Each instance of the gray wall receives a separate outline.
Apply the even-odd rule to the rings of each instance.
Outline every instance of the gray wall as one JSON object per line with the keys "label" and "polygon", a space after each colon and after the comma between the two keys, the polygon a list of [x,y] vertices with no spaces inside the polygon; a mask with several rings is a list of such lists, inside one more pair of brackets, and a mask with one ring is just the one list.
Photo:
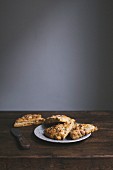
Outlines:
{"label": "gray wall", "polygon": [[34,0],[0,0],[0,110],[77,110],[113,110],[113,0]]}

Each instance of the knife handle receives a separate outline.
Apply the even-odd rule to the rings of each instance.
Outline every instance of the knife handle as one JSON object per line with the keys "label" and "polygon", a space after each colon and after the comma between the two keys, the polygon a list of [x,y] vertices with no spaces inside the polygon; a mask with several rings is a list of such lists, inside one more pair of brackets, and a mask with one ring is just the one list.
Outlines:
{"label": "knife handle", "polygon": [[28,143],[27,142],[23,136],[19,136],[18,139],[19,143],[23,150],[24,149],[30,149],[30,144]]}

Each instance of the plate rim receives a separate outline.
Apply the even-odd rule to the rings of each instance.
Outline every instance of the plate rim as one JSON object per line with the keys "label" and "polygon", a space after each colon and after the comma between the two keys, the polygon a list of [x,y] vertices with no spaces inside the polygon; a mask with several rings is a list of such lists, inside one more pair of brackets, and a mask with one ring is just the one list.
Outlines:
{"label": "plate rim", "polygon": [[[78,139],[72,140],[74,139],[70,140],[72,139],[68,140],[63,139],[65,140],[57,140],[46,137],[42,132],[43,130],[44,132],[44,125],[43,124],[38,126],[34,129],[34,132],[35,136],[44,141],[55,143],[64,143],[62,144],[70,143],[74,143],[82,141],[90,137],[91,135],[91,133],[88,134]],[[36,132],[39,131],[38,133]],[[41,127],[41,131],[40,129]]]}

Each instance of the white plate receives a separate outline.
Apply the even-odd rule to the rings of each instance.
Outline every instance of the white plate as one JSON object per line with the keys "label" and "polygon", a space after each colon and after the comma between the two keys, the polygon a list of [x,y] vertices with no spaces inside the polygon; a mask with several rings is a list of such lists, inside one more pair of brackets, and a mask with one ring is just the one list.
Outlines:
{"label": "white plate", "polygon": [[60,140],[51,139],[45,136],[44,133],[44,125],[40,125],[34,129],[34,134],[40,139],[44,140],[45,141],[57,143],[68,143],[77,142],[87,139],[91,134],[91,133],[80,138],[75,140],[68,139]]}

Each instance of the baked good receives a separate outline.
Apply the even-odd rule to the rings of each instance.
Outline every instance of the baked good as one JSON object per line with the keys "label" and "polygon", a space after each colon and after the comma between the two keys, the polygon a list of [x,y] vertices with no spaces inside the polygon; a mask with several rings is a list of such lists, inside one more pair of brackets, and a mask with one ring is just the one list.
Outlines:
{"label": "baked good", "polygon": [[73,139],[77,139],[88,134],[93,132],[99,129],[95,126],[91,124],[83,124],[75,123],[74,127],[70,132],[70,137]]}
{"label": "baked good", "polygon": [[70,119],[70,121],[69,122],[61,123],[58,124],[45,129],[44,131],[44,135],[52,139],[61,140],[65,139],[74,126],[75,120],[74,119]]}
{"label": "baked good", "polygon": [[65,115],[53,115],[51,116],[47,118],[46,118],[44,123],[47,124],[61,123],[68,122],[66,123],[70,122],[71,118]]}
{"label": "baked good", "polygon": [[43,123],[45,120],[46,119],[42,118],[43,117],[39,114],[27,114],[19,118],[15,121],[14,126],[15,127],[29,126],[35,124],[33,125],[38,125]]}

